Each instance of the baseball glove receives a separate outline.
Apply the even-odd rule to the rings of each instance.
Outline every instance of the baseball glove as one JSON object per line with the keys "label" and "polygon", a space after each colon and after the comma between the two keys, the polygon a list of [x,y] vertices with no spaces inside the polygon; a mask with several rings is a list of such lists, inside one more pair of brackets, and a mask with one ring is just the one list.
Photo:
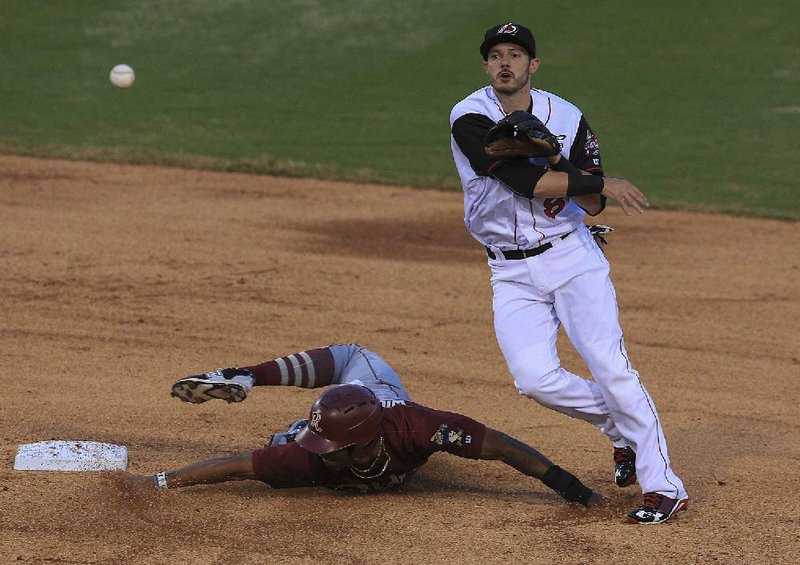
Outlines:
{"label": "baseball glove", "polygon": [[534,115],[526,111],[518,110],[509,114],[498,122],[489,131],[484,142],[485,153],[492,159],[509,159],[553,156],[559,154],[562,148],[558,137],[551,133],[543,123]]}
{"label": "baseball glove", "polygon": [[589,225],[588,228],[590,233],[594,238],[599,248],[602,250],[608,243],[605,236],[615,230],[610,226],[599,224]]}

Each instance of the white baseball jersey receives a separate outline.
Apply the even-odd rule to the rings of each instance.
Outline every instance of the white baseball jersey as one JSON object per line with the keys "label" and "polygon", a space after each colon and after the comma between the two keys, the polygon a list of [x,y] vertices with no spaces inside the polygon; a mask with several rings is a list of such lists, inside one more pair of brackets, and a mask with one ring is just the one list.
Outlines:
{"label": "white baseball jersey", "polygon": [[[479,89],[453,107],[450,117],[452,151],[464,192],[466,229],[487,249],[492,284],[495,334],[518,391],[543,405],[595,425],[617,447],[631,447],[636,454],[636,473],[643,492],[656,492],[677,500],[687,497],[685,488],[671,467],[664,435],[654,404],[628,357],[618,317],[618,308],[606,258],[583,223],[585,212],[571,198],[533,198],[535,184],[547,171],[545,159],[492,160],[484,153],[484,140],[488,130],[506,115],[491,86]],[[532,88],[530,111],[563,141],[562,156],[581,170],[602,174],[599,151],[595,137],[581,113],[574,105],[548,92]],[[594,380],[585,379],[561,367],[556,345],[558,330],[563,328],[591,372]],[[534,254],[506,253],[540,247]]]}
{"label": "white baseball jersey", "polygon": [[[491,86],[487,86],[476,91],[454,106],[450,115],[451,143],[455,164],[460,176],[465,196],[465,223],[469,232],[484,246],[502,250],[531,248],[576,229],[583,223],[585,211],[568,198],[531,198],[533,186],[546,171],[548,163],[544,158],[525,160],[506,161],[490,173],[488,169],[494,164],[483,152],[483,137],[488,129],[506,115]],[[552,93],[532,88],[531,93],[531,110],[563,144],[562,155],[579,168],[602,175],[599,149],[594,135],[577,107]]]}

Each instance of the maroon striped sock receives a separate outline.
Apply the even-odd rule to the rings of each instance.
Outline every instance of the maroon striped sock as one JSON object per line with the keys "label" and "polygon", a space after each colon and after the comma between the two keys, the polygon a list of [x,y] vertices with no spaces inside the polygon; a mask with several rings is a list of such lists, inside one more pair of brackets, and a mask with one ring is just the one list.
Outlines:
{"label": "maroon striped sock", "polygon": [[330,350],[326,347],[296,353],[265,362],[254,366],[244,367],[252,372],[255,380],[255,386],[283,385],[307,388],[315,388],[327,386],[332,383],[334,375],[334,359]]}

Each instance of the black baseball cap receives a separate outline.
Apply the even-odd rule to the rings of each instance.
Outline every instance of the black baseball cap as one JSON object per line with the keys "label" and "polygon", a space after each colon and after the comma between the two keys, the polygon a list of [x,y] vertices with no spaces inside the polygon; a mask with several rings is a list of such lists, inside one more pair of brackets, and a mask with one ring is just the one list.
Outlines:
{"label": "black baseball cap", "polygon": [[535,58],[536,52],[535,40],[531,30],[521,25],[509,22],[495,26],[486,31],[484,40],[480,47],[480,52],[484,60],[487,59],[489,50],[495,45],[508,42],[517,44],[524,48],[532,58]]}

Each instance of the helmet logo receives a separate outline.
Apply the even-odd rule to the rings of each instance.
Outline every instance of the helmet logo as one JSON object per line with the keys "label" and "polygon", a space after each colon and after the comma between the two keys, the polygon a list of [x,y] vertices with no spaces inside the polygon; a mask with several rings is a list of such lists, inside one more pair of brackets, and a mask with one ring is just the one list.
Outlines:
{"label": "helmet logo", "polygon": [[498,29],[497,34],[515,34],[518,30],[517,26],[512,23],[508,23],[503,25]]}
{"label": "helmet logo", "polygon": [[320,424],[321,418],[321,412],[318,410],[316,410],[311,413],[311,419],[307,425],[317,432],[322,433],[322,428]]}

